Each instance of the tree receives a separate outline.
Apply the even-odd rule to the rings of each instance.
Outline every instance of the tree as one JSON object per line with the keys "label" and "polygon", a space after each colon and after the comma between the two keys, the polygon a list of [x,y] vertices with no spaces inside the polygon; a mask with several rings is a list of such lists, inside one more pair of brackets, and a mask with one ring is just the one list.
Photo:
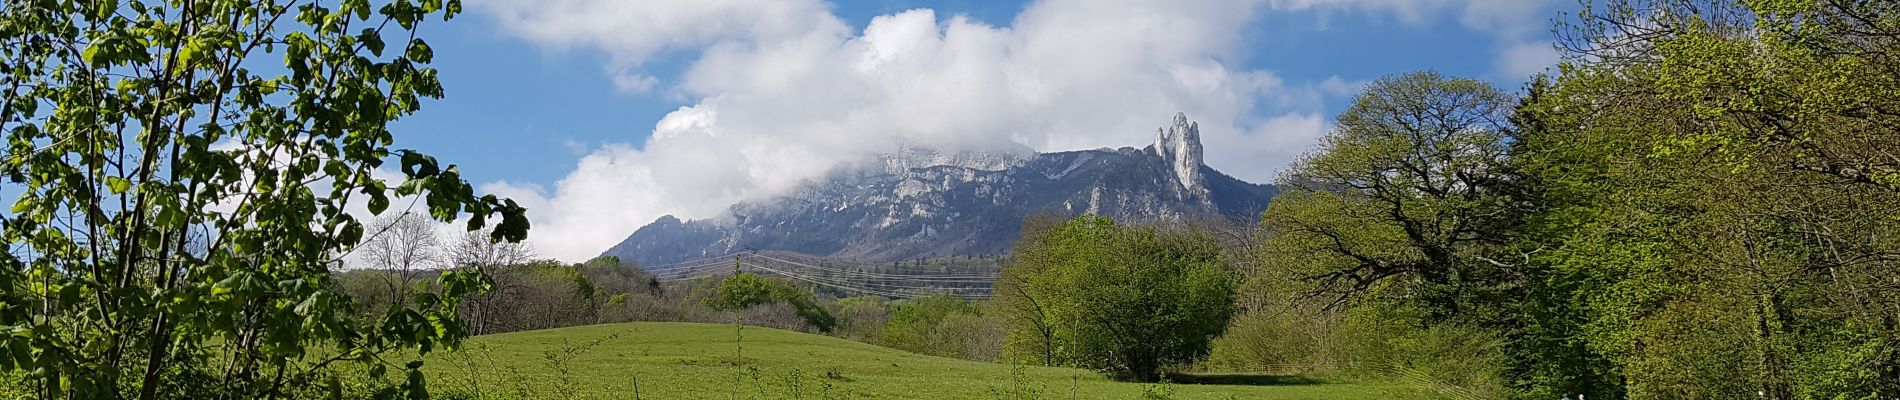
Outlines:
{"label": "tree", "polygon": [[[1322,140],[1320,147],[1294,163],[1280,180],[1282,191],[1263,215],[1261,226],[1266,237],[1259,253],[1272,271],[1256,275],[1250,290],[1263,294],[1288,292],[1271,286],[1304,285],[1307,293],[1332,300],[1323,310],[1309,310],[1304,299],[1279,299],[1293,311],[1321,315],[1347,308],[1340,335],[1371,335],[1372,343],[1353,346],[1384,350],[1358,356],[1356,361],[1424,367],[1405,348],[1412,345],[1457,346],[1429,350],[1449,365],[1426,372],[1444,380],[1475,383],[1483,391],[1502,390],[1495,382],[1512,382],[1530,397],[1561,396],[1618,385],[1618,377],[1594,352],[1556,333],[1576,329],[1575,309],[1566,308],[1572,287],[1553,279],[1537,258],[1553,245],[1534,236],[1528,227],[1547,215],[1540,181],[1525,177],[1515,153],[1523,146],[1520,123],[1537,124],[1515,112],[1521,101],[1481,81],[1417,72],[1384,77],[1370,84],[1338,118],[1338,126]],[[1510,357],[1491,357],[1493,341],[1471,340],[1468,332],[1483,332],[1502,341]],[[1510,363],[1490,366],[1452,366],[1460,361]],[[1588,394],[1599,398],[1620,391],[1598,392]]]}
{"label": "tree", "polygon": [[532,247],[523,242],[494,241],[490,237],[491,230],[466,231],[451,240],[446,251],[446,260],[451,267],[483,269],[490,267],[522,264],[533,260],[536,256]]}
{"label": "tree", "polygon": [[890,347],[923,354],[951,357],[960,355],[963,351],[956,342],[941,334],[940,329],[945,322],[953,316],[979,314],[977,306],[969,300],[948,295],[933,295],[896,302],[887,323],[883,328],[879,343]]}
{"label": "tree", "polygon": [[819,304],[811,291],[782,279],[773,279],[768,281],[772,299],[777,303],[786,304],[792,306],[794,311],[806,324],[822,333],[831,333],[835,328],[837,324],[836,318],[827,310]]}
{"label": "tree", "polygon": [[[427,396],[419,354],[457,343],[466,334],[454,309],[459,299],[485,285],[477,274],[443,273],[436,292],[416,294],[412,305],[371,318],[356,319],[352,300],[336,291],[329,267],[367,237],[354,207],[366,206],[372,215],[387,212],[391,196],[416,196],[428,216],[444,223],[465,217],[472,229],[500,220],[490,240],[520,241],[528,231],[523,209],[510,201],[476,194],[455,168],[418,152],[391,149],[390,122],[418,111],[422,99],[442,96],[427,43],[413,35],[425,19],[454,17],[461,5],[453,0],[336,1],[208,0],[173,2],[129,0],[110,2],[13,1],[0,12],[0,133],[7,138],[0,173],[18,197],[0,223],[0,237],[12,250],[0,257],[0,344],[0,376],[41,398],[262,398],[296,394],[341,393],[337,365],[353,364],[377,379],[392,367],[407,370],[399,382],[353,396]],[[401,182],[390,182],[375,175],[389,158],[400,159]]]}
{"label": "tree", "polygon": [[760,305],[773,303],[772,290],[768,281],[764,278],[750,272],[743,272],[721,279],[717,285],[714,294],[704,299],[704,305],[715,310],[724,311],[737,311]]}
{"label": "tree", "polygon": [[1422,72],[1387,76],[1372,82],[1338,118],[1338,126],[1321,141],[1320,148],[1296,161],[1279,181],[1283,192],[1273,200],[1261,223],[1269,238],[1263,248],[1278,265],[1303,271],[1324,290],[1345,299],[1375,291],[1390,282],[1414,282],[1401,290],[1434,308],[1437,317],[1461,316],[1481,291],[1510,276],[1494,250],[1511,242],[1517,203],[1510,186],[1515,180],[1507,169],[1513,99],[1483,82]]}
{"label": "tree", "polygon": [[473,302],[484,306],[479,322],[486,333],[553,328],[588,324],[597,322],[598,297],[594,282],[582,272],[579,266],[551,260],[541,260],[518,265],[500,266],[488,269],[493,274],[494,290],[479,297]]}
{"label": "tree", "polygon": [[[1211,339],[1223,332],[1233,312],[1232,276],[1224,267],[1219,241],[1206,233],[1122,227],[1105,217],[1085,216],[1069,221],[1033,243],[1032,248],[1015,250],[1020,254],[1049,251],[1047,260],[1051,263],[1024,275],[1026,293],[1041,302],[1056,342],[1061,344],[1056,357],[1070,364],[1113,371],[1126,378],[1149,382],[1159,380],[1162,368],[1198,360],[1207,354]],[[1020,258],[1008,268],[1024,268]],[[1020,296],[1011,292],[999,292],[998,297]],[[1023,309],[1003,308],[1000,312],[1015,313]]]}
{"label": "tree", "polygon": [[703,300],[704,305],[715,310],[734,312],[737,325],[738,312],[755,306],[771,304],[785,304],[793,306],[796,313],[810,325],[822,332],[830,332],[836,324],[835,318],[818,304],[810,291],[781,279],[768,279],[749,272],[742,272],[723,279],[718,283],[713,294]]}
{"label": "tree", "polygon": [[1035,362],[1045,366],[1055,366],[1055,332],[1049,315],[1040,296],[1043,291],[1034,287],[1031,279],[1058,262],[1053,246],[1045,243],[1065,221],[1056,217],[1039,215],[1025,218],[1020,239],[1013,245],[1014,253],[1000,273],[992,291],[996,293],[1007,293],[994,296],[993,304],[1007,311],[1001,313],[1009,327],[1004,351],[1006,355],[1027,362]]}
{"label": "tree", "polygon": [[528,264],[535,256],[532,248],[525,242],[494,241],[490,237],[491,229],[464,232],[451,242],[446,254],[447,260],[452,268],[476,271],[496,282],[496,290],[468,297],[463,306],[472,334],[478,335],[495,332],[497,327],[496,313],[506,313],[505,295],[500,288],[505,278],[497,275],[505,272],[506,267]]}
{"label": "tree", "polygon": [[1659,1],[1609,1],[1558,30],[1572,63],[1520,112],[1537,126],[1527,126],[1518,158],[1527,174],[1545,185],[1547,211],[1534,230],[1554,250],[1537,258],[1575,295],[1556,305],[1575,311],[1575,328],[1549,335],[1586,344],[1618,367],[1630,397],[1699,398],[1753,396],[1767,398],[1877,398],[1900,396],[1900,309],[1897,265],[1900,201],[1895,184],[1896,97],[1900,18],[1891,2],[1829,1]]}
{"label": "tree", "polygon": [[419,215],[406,213],[379,218],[370,227],[371,236],[357,248],[363,253],[364,266],[373,269],[384,281],[392,307],[402,307],[408,299],[403,295],[426,270],[436,268],[442,260],[441,242],[429,221]]}
{"label": "tree", "polygon": [[854,296],[837,300],[839,319],[838,333],[843,337],[858,341],[870,343],[877,343],[881,341],[881,331],[887,324],[890,317],[888,308],[882,298],[871,296]]}

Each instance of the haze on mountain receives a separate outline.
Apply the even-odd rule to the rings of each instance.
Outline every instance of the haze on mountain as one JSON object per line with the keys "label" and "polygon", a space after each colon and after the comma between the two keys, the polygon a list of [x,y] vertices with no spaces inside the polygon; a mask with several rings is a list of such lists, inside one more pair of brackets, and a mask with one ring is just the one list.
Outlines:
{"label": "haze on mountain", "polygon": [[1154,143],[1140,149],[1129,147],[1043,153],[1026,150],[944,150],[908,146],[835,169],[821,179],[805,181],[784,195],[732,205],[725,216],[690,221],[667,215],[637,230],[602,254],[653,266],[722,255],[753,249],[789,251],[821,256],[871,261],[1005,253],[1019,235],[1023,219],[1035,215],[1069,216],[1085,214],[1104,215],[1127,221],[1177,221],[1207,219],[1252,222],[1275,192],[1272,186],[1245,182],[1204,165],[1199,125],[1178,112],[1170,125],[1157,129]]}

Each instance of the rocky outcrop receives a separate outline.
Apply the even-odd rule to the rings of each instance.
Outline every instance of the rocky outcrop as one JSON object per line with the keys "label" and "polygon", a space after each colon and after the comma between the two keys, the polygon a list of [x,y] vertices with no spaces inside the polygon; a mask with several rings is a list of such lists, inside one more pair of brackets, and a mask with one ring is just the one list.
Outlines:
{"label": "rocky outcrop", "polygon": [[779,250],[873,261],[945,256],[1005,253],[1019,235],[1021,220],[1032,215],[1104,214],[1122,220],[1176,220],[1199,216],[1251,220],[1264,210],[1274,189],[1238,180],[1203,165],[1198,125],[1177,114],[1171,126],[1159,129],[1155,144],[1145,149],[1119,148],[1036,154],[1028,151],[944,151],[906,147],[842,169],[776,198],[733,205],[729,217],[685,222],[669,216],[643,227],[604,253],[650,266],[754,249]]}
{"label": "rocky outcrop", "polygon": [[1174,117],[1172,126],[1157,129],[1157,138],[1151,150],[1170,166],[1181,189],[1189,194],[1201,196],[1207,196],[1206,183],[1200,173],[1203,151],[1197,123],[1189,121],[1184,113],[1177,113]]}

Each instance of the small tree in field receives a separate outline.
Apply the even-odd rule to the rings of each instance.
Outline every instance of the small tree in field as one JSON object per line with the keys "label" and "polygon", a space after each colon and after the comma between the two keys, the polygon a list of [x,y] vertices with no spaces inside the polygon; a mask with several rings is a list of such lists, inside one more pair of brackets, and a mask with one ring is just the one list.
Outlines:
{"label": "small tree in field", "polygon": [[[123,0],[115,1],[9,1],[0,10],[0,134],[7,142],[0,157],[0,192],[18,193],[0,222],[0,321],[0,389],[36,398],[112,399],[135,398],[428,397],[420,354],[455,344],[467,334],[455,309],[460,297],[488,286],[479,274],[445,272],[434,289],[374,317],[358,317],[352,299],[339,291],[329,269],[374,234],[349,209],[366,206],[370,214],[384,214],[394,196],[416,196],[421,212],[442,223],[466,217],[472,230],[500,218],[489,240],[521,241],[526,235],[525,209],[493,196],[477,196],[455,168],[418,152],[391,149],[390,122],[419,110],[421,99],[441,96],[429,46],[414,35],[420,23],[460,12],[456,0],[312,0]],[[385,161],[400,158],[401,182],[377,177]],[[339,383],[341,371],[366,372],[368,381]]]}
{"label": "small tree in field", "polygon": [[[1126,378],[1141,381],[1158,381],[1163,368],[1196,360],[1207,355],[1212,339],[1221,333],[1233,313],[1232,275],[1224,269],[1218,240],[1203,233],[1122,227],[1105,217],[1085,216],[1039,234],[1046,235],[1015,251],[1038,256],[1021,258],[1008,268],[1022,268],[1020,290],[998,293],[998,297],[1034,296],[1045,316],[1059,358],[1069,364],[1112,371]],[[1024,312],[1022,308],[1000,308],[1001,312]],[[1014,329],[1039,329],[1018,324]],[[1038,318],[1013,318],[1019,321]]]}

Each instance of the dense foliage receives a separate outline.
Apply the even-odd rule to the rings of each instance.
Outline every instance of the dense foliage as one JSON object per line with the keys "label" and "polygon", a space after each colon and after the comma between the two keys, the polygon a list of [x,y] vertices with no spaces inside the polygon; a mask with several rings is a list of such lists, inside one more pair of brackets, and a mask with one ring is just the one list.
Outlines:
{"label": "dense foliage", "polygon": [[[393,397],[427,395],[418,354],[457,344],[467,333],[456,310],[462,297],[488,286],[478,273],[445,272],[429,290],[403,293],[397,306],[363,317],[352,299],[337,292],[330,266],[380,232],[366,230],[361,215],[391,212],[392,196],[413,196],[421,213],[443,223],[465,218],[471,230],[499,221],[489,240],[520,241],[528,229],[522,207],[492,196],[477,196],[455,169],[418,152],[391,149],[390,122],[419,110],[421,99],[441,96],[429,46],[414,33],[428,19],[453,17],[461,6],[454,0],[324,1],[225,0],[127,1],[14,1],[0,11],[0,130],[7,143],[0,168],[8,192],[20,193],[0,222],[0,238],[9,248],[0,258],[0,348],[0,386],[41,398],[262,398],[298,394]],[[400,182],[378,177],[386,159],[400,158]],[[373,379],[339,381],[340,366]],[[388,369],[407,373],[383,380]]]}
{"label": "dense foliage", "polygon": [[1900,147],[1900,57],[1900,13],[1890,2],[1806,1],[1692,2],[1688,1],[1620,2],[1574,26],[1571,50],[1601,61],[1573,63],[1554,81],[1537,85],[1522,114],[1527,122],[1521,159],[1527,174],[1544,184],[1550,209],[1537,228],[1547,252],[1536,259],[1569,289],[1552,303],[1573,311],[1574,339],[1615,366],[1632,398],[1890,398],[1900,396],[1900,220],[1900,161],[1890,152]]}
{"label": "dense foliage", "polygon": [[[1414,371],[1483,392],[1499,391],[1530,399],[1584,394],[1591,398],[1888,398],[1900,396],[1900,232],[1900,141],[1900,12],[1889,2],[1628,0],[1602,3],[1560,27],[1563,49],[1572,57],[1556,76],[1538,78],[1516,101],[1476,82],[1421,73],[1390,77],[1370,84],[1319,149],[1282,178],[1285,191],[1263,218],[1262,271],[1246,287],[1272,294],[1261,309],[1250,309],[1222,345],[1225,360],[1263,365],[1279,360],[1338,362],[1349,368]],[[1321,346],[1320,352],[1289,351],[1300,344]]]}
{"label": "dense foliage", "polygon": [[1039,304],[1038,309],[998,308],[1002,313],[1031,313],[1007,318],[1014,323],[1012,330],[1031,331],[1034,337],[1048,331],[1049,342],[1015,341],[1011,345],[1042,347],[1031,351],[1011,351],[1015,354],[1046,354],[1058,363],[1108,370],[1138,381],[1157,381],[1164,368],[1183,365],[1206,356],[1211,340],[1225,328],[1232,313],[1233,280],[1222,261],[1222,252],[1216,240],[1204,233],[1118,225],[1106,217],[1084,216],[1047,230],[1029,246],[1016,249],[1017,259],[1007,268],[1023,270],[1007,274],[1022,281],[1014,289],[996,294],[1013,302]]}

